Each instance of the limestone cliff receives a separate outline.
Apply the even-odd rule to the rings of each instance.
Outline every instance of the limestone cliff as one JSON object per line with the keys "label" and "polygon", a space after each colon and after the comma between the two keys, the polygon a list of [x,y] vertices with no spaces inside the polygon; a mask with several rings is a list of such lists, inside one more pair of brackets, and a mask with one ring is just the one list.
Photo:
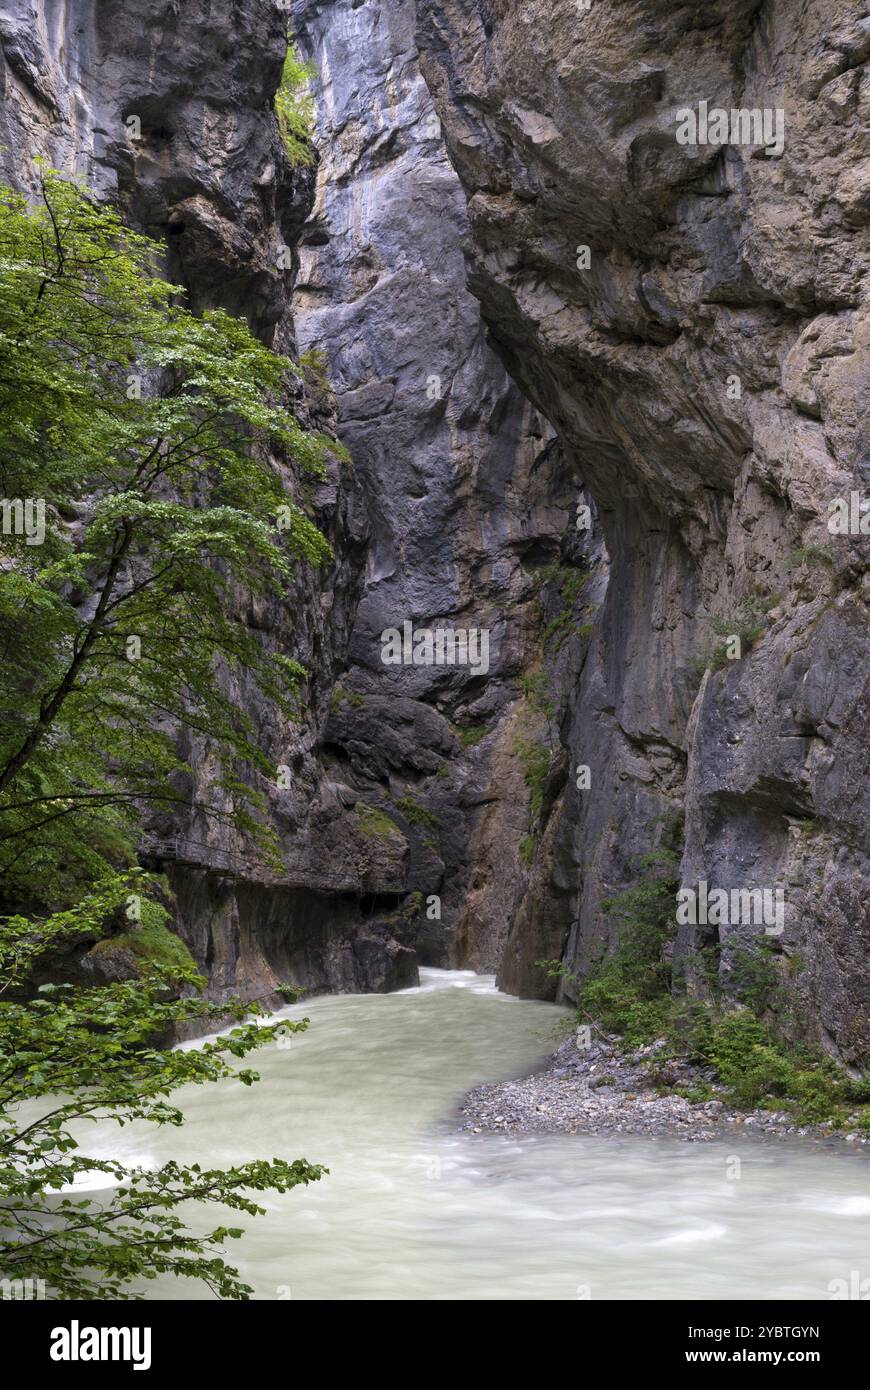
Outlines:
{"label": "limestone cliff", "polygon": [[[364,591],[324,738],[326,765],[366,803],[387,813],[410,847],[403,888],[421,897],[415,944],[423,962],[497,969],[523,870],[518,847],[529,831],[528,796],[513,746],[546,723],[521,695],[521,677],[540,663],[539,594],[543,565],[557,559],[571,500],[563,458],[550,426],[528,405],[487,343],[478,305],[466,288],[461,243],[468,230],[463,193],[446,153],[417,60],[412,4],[302,3],[292,10],[297,40],[314,67],[318,114],[314,138],[320,155],[315,206],[302,236],[294,312],[301,345],[321,350],[337,400],[338,433],[351,452],[372,522]],[[380,634],[407,621],[416,628],[483,629],[489,633],[489,667],[384,665]]]}
{"label": "limestone cliff", "polygon": [[[803,1017],[832,1050],[853,1061],[867,1057],[870,925],[868,861],[867,541],[829,533],[830,502],[868,485],[867,151],[869,19],[844,0],[807,7],[795,0],[528,4],[526,0],[420,0],[418,42],[449,152],[469,200],[469,282],[509,372],[557,431],[576,478],[595,499],[612,572],[577,686],[561,690],[561,739],[572,761],[592,768],[589,792],[569,780],[550,817],[527,893],[514,916],[502,975],[511,988],[536,992],[532,963],[560,917],[568,963],[588,961],[602,935],[601,897],[630,876],[633,854],[665,839],[682,851],[682,882],[783,889],[786,929],[775,939]],[[782,150],[676,140],[678,111],[708,107],[781,111],[786,129]],[[710,643],[715,632],[742,635],[741,659],[718,661]],[[722,969],[742,928],[721,928]],[[683,952],[717,932],[684,932]]]}

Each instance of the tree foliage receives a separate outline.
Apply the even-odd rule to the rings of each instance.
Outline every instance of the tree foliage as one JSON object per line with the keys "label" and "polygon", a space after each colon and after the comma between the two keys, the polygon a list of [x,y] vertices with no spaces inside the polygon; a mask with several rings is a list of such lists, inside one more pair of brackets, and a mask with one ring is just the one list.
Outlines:
{"label": "tree foliage", "polygon": [[74,879],[85,884],[117,860],[143,803],[182,801],[185,783],[175,732],[207,735],[223,752],[215,773],[214,815],[229,799],[241,824],[254,831],[259,800],[238,770],[243,763],[273,778],[249,720],[217,673],[244,668],[279,709],[291,714],[301,669],[289,656],[273,652],[237,617],[243,597],[288,591],[296,562],[321,563],[329,553],[326,541],[286,492],[270,458],[283,451],[313,473],[321,469],[327,439],[306,434],[282,403],[291,365],[254,339],[245,325],[216,309],[197,319],[178,302],[178,290],[155,275],[155,244],[125,229],[113,211],[93,205],[81,189],[47,172],[36,209],[10,189],[0,190],[0,483],[5,497],[44,500],[47,532],[40,546],[15,533],[0,535],[0,867],[7,885],[52,901]]}

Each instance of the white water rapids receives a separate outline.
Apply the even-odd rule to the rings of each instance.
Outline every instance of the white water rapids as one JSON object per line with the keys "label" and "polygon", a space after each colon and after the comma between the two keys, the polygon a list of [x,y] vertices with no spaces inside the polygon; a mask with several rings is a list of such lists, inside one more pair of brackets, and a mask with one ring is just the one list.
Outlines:
{"label": "white water rapids", "polygon": [[[555,1045],[562,1011],[550,1005],[511,999],[496,992],[490,977],[424,969],[420,988],[389,995],[321,997],[281,1011],[286,1017],[310,1016],[312,1026],[287,1047],[268,1046],[247,1061],[263,1078],[251,1089],[231,1080],[177,1093],[188,1120],[182,1129],[108,1126],[83,1134],[85,1151],[151,1165],[171,1158],[226,1166],[257,1157],[307,1158],[332,1170],[321,1182],[279,1197],[261,1195],[268,1215],[244,1221],[246,1236],[225,1251],[261,1299],[829,1299],[829,1282],[870,1276],[870,1168],[862,1155],[798,1143],[744,1138],[704,1144],[637,1137],[510,1137],[456,1132],[454,1110],[467,1087],[527,1071]],[[211,1298],[204,1286],[167,1279],[145,1286],[146,1297]],[[728,1176],[734,1154],[741,1159],[739,1179]]]}

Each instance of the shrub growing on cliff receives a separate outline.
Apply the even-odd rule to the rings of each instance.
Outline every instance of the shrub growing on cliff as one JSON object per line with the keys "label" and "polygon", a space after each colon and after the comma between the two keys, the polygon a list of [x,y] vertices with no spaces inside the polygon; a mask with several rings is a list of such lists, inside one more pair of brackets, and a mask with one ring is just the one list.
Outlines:
{"label": "shrub growing on cliff", "polygon": [[453,726],[453,731],[464,749],[469,750],[478,746],[490,731],[490,726],[484,723],[461,726]]}
{"label": "shrub growing on cliff", "polygon": [[773,596],[764,597],[754,594],[742,598],[733,614],[724,616],[713,616],[708,619],[714,637],[707,641],[696,655],[692,664],[692,673],[699,682],[708,668],[715,672],[722,670],[733,660],[746,656],[766,630],[767,624],[766,614],[777,602]]}
{"label": "shrub growing on cliff", "polygon": [[396,822],[391,819],[389,815],[380,808],[363,802],[358,802],[356,806],[360,832],[367,838],[380,838],[401,837],[401,832]]}
{"label": "shrub growing on cliff", "polygon": [[580,1005],[584,1013],[598,1019],[606,1030],[621,1034],[628,1045],[637,1046],[660,1035],[667,1025],[671,1010],[672,970],[670,948],[676,931],[674,905],[677,857],[667,850],[657,850],[643,856],[640,866],[642,872],[638,884],[606,900],[603,906],[613,920],[617,936],[616,946],[603,955],[580,991]]}
{"label": "shrub growing on cliff", "polygon": [[294,165],[311,164],[315,156],[310,138],[314,122],[314,99],[310,91],[310,84],[315,71],[311,65],[303,62],[296,52],[292,39],[288,35],[288,46],[284,62],[280,86],[275,96],[275,110],[284,147],[290,161]]}
{"label": "shrub growing on cliff", "polygon": [[530,794],[530,811],[533,822],[537,820],[542,810],[545,785],[551,762],[550,750],[543,743],[518,737],[514,744],[514,753],[521,761],[524,773],[524,779]]}
{"label": "shrub growing on cliff", "polygon": [[556,708],[550,689],[549,679],[546,671],[537,670],[520,677],[519,684],[523,695],[532,710],[543,715],[550,725],[554,717]]}
{"label": "shrub growing on cliff", "polygon": [[411,795],[395,799],[396,807],[409,823],[416,826],[424,832],[424,837],[430,845],[437,847],[437,841],[441,826],[441,821],[438,815],[424,806]]}
{"label": "shrub growing on cliff", "polygon": [[580,624],[578,604],[583,590],[591,577],[586,569],[562,565],[552,565],[545,568],[543,575],[545,582],[552,585],[559,601],[559,611],[544,627],[542,637],[545,650],[555,643],[555,651],[559,652],[569,638],[579,635],[588,635],[587,628],[591,629],[591,624]]}

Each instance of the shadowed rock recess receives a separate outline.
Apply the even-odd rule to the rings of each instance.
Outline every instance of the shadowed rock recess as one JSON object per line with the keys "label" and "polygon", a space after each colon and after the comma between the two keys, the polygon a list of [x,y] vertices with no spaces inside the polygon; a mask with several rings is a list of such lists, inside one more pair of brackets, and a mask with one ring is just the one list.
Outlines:
{"label": "shadowed rock recess", "polygon": [[[554,956],[582,974],[614,929],[602,903],[637,876],[640,856],[660,846],[679,854],[682,884],[783,890],[784,931],[771,939],[804,1031],[852,1066],[870,1059],[870,911],[867,537],[829,531],[830,502],[870,488],[867,434],[870,22],[850,0],[590,0],[285,0],[12,1],[0,19],[0,165],[10,181],[31,188],[38,153],[118,205],[132,224],[165,241],[167,271],[198,309],[221,304],[279,350],[310,353],[296,409],[351,451],[313,492],[286,478],[333,544],[334,564],[244,613],[252,629],[308,669],[299,721],[290,725],[242,680],[235,691],[273,760],[293,770],[289,789],[265,786],[285,868],[268,869],[240,834],[199,820],[157,817],[145,827],[143,857],[170,873],[178,928],[207,974],[213,994],[267,995],[282,981],[319,989],[391,989],[415,983],[418,962],[494,971],[509,992],[551,998],[557,987],[535,963]],[[315,161],[291,165],[273,116],[288,27],[313,72]],[[744,144],[679,144],[677,111],[708,106],[784,112],[782,154]],[[488,631],[488,666],[383,664],[381,632],[404,626]],[[764,926],[682,927],[677,953],[716,943],[726,987],[730,956]],[[208,781],[213,757],[205,740],[188,748],[193,790]]]}

